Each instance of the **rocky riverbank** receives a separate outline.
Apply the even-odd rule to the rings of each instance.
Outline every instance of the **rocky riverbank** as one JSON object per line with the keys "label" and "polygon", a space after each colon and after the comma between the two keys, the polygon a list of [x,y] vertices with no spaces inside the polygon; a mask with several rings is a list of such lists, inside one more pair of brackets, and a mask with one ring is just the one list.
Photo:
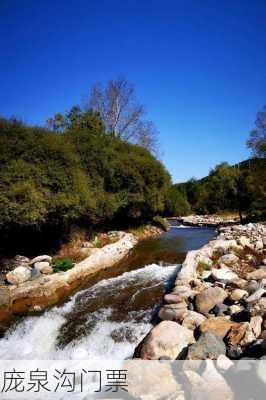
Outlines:
{"label": "rocky riverbank", "polygon": [[232,359],[240,359],[244,357],[261,358],[266,352],[266,227],[262,224],[247,224],[219,228],[219,236],[198,250],[189,252],[176,279],[174,288],[171,293],[165,295],[164,299],[165,303],[159,311],[160,322],[151,331],[136,350],[135,356],[145,359],[155,360],[162,359],[187,359],[192,360],[217,359],[222,356]]}
{"label": "rocky riverbank", "polygon": [[183,225],[188,226],[196,226],[215,227],[231,225],[238,223],[239,223],[239,217],[230,217],[222,216],[224,217],[213,215],[190,215],[190,216],[171,218],[176,220]]}
{"label": "rocky riverbank", "polygon": [[6,267],[1,269],[0,298],[0,323],[7,320],[13,315],[20,315],[31,313],[40,312],[49,307],[63,300],[75,290],[85,284],[87,280],[101,270],[109,268],[114,266],[129,254],[130,251],[136,244],[140,240],[160,235],[163,231],[161,228],[151,225],[146,225],[130,232],[114,231],[99,234],[91,241],[76,241],[74,248],[71,246],[71,253],[81,255],[83,260],[77,263],[70,269],[64,272],[56,272],[56,267],[53,262],[60,256],[64,255],[66,251],[64,248],[54,257],[47,255],[41,255],[31,259],[24,256],[16,256]]}
{"label": "rocky riverbank", "polygon": [[116,242],[105,246],[101,248],[94,248],[90,250],[90,255],[70,269],[64,272],[53,273],[51,265],[51,257],[46,255],[38,257],[30,261],[24,257],[16,260],[20,265],[7,274],[7,279],[10,284],[0,285],[0,322],[6,320],[12,315],[18,315],[43,311],[44,309],[61,301],[75,290],[84,285],[87,279],[101,269],[109,268],[113,266],[127,255],[137,242],[137,239],[132,234],[123,232],[115,232],[118,237]]}

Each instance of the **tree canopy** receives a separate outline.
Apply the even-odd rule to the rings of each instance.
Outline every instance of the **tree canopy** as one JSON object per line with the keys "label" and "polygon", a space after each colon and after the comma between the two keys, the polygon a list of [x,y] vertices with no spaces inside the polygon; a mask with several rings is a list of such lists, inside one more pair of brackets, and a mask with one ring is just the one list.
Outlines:
{"label": "tree canopy", "polygon": [[170,176],[161,163],[147,150],[141,146],[128,143],[106,133],[104,125],[98,113],[91,110],[82,114],[76,107],[67,116],[65,121],[66,125],[61,134],[50,130],[26,125],[15,120],[0,119],[0,229],[16,229],[16,227],[32,227],[40,229],[47,224],[65,226],[73,222],[81,222],[93,226],[112,220],[135,221],[146,220],[158,213],[163,213],[165,205],[165,195],[170,185]]}

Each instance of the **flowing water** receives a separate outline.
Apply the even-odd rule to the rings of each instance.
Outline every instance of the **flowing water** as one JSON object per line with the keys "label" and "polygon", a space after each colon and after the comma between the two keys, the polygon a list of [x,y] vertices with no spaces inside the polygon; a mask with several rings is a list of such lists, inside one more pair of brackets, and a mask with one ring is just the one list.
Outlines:
{"label": "flowing water", "polygon": [[187,251],[199,248],[213,237],[215,233],[214,229],[204,228],[190,228],[173,226],[170,231],[155,239],[148,239],[141,242],[136,246],[129,257],[114,268],[107,271],[102,271],[94,280],[90,281],[85,289],[75,294],[62,305],[51,309],[39,316],[24,317],[8,330],[0,341],[0,359],[125,359],[132,356],[136,346],[148,332],[156,320],[156,314],[164,293],[170,289]]}

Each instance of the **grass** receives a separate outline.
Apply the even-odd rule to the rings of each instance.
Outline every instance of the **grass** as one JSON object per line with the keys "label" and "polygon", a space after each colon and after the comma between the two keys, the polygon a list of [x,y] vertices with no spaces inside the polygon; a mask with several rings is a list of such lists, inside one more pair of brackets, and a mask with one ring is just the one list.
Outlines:
{"label": "grass", "polygon": [[63,272],[73,268],[75,264],[74,263],[71,259],[65,258],[63,259],[58,259],[54,260],[52,264],[53,270],[55,272]]}

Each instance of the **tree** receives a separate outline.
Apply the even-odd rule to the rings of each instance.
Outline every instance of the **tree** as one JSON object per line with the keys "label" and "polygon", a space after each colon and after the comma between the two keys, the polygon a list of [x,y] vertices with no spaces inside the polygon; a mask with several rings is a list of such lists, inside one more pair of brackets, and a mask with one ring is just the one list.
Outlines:
{"label": "tree", "polygon": [[134,87],[125,78],[121,78],[108,81],[104,86],[98,83],[92,85],[88,106],[91,109],[99,113],[104,123],[107,133],[126,141],[129,141],[140,145],[151,151],[156,151],[157,139],[156,141],[157,133],[153,123],[143,119],[145,113],[143,105],[139,104],[136,99]]}
{"label": "tree", "polygon": [[251,131],[250,136],[247,142],[247,146],[251,149],[254,156],[264,158],[266,155],[266,106],[264,106],[262,110],[257,114],[257,118],[255,123],[256,127]]}

